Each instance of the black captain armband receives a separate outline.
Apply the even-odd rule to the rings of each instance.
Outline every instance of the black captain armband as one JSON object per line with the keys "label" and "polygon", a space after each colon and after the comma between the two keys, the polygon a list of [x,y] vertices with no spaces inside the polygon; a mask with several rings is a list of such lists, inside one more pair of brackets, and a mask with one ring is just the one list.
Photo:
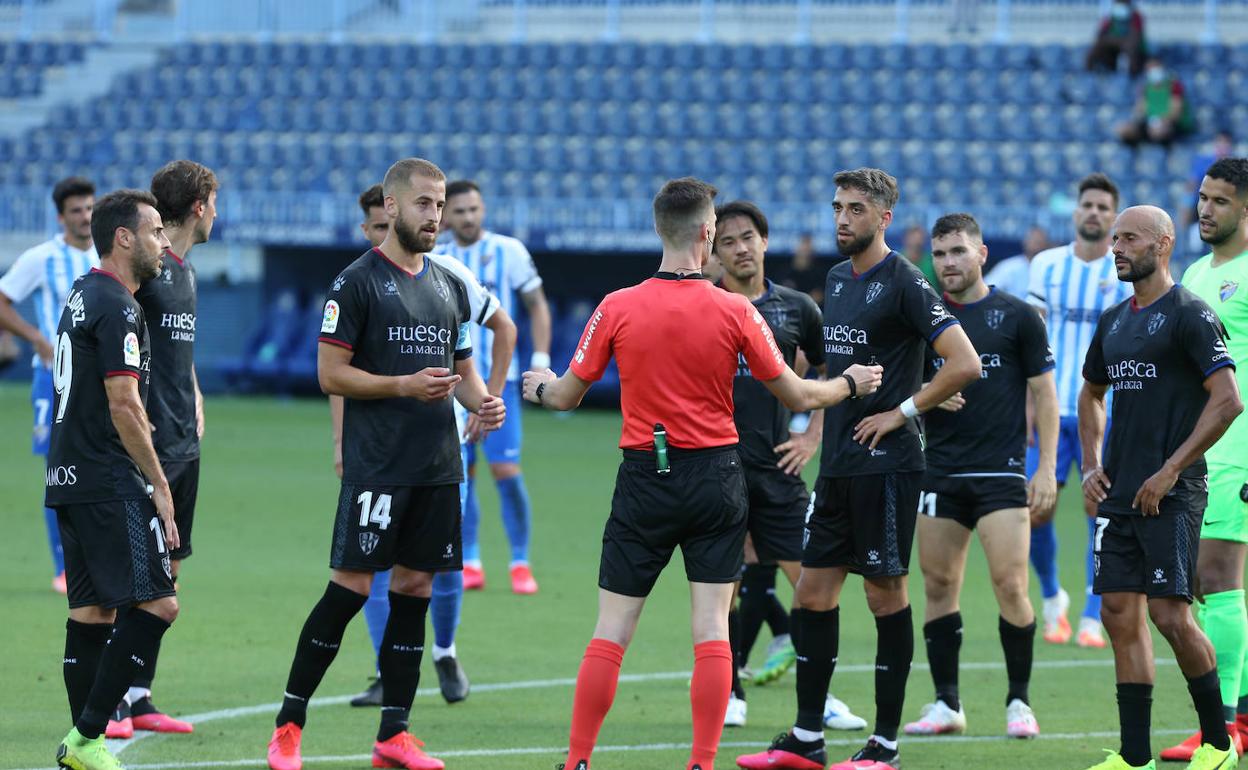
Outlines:
{"label": "black captain armband", "polygon": [[848,387],[850,399],[857,399],[857,388],[856,383],[852,376],[848,374],[842,374],[841,376],[846,382]]}

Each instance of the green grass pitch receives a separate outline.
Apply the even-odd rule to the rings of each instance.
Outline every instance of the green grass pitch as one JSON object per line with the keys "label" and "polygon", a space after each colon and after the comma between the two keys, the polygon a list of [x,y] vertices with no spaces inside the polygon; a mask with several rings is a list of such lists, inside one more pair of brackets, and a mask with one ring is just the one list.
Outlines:
{"label": "green grass pitch", "polygon": [[[147,737],[124,747],[119,756],[131,768],[261,767],[300,625],[326,584],[329,539],[337,494],[326,405],[320,400],[213,398],[209,400],[193,557],[183,565],[180,618],[166,637],[155,689],[157,704],[178,715],[200,715],[194,735]],[[437,681],[428,660],[413,714],[413,731],[453,769],[550,768],[563,758],[575,672],[594,623],[601,530],[609,505],[617,459],[619,415],[592,411],[563,418],[526,409],[524,466],[534,509],[533,563],[542,590],[534,597],[511,596],[506,577],[506,551],[492,483],[481,486],[487,590],[468,594],[457,646],[476,689],[466,702],[449,707],[432,691]],[[1031,696],[1043,733],[1035,742],[1004,740],[1004,678],[994,604],[978,545],[973,546],[962,609],[966,622],[961,687],[971,727],[966,738],[902,741],[906,768],[1084,768],[1099,760],[1101,748],[1118,746],[1111,653],[1038,644]],[[52,767],[56,744],[70,726],[61,675],[65,601],[49,589],[50,570],[41,515],[42,467],[28,452],[30,415],[25,386],[9,385],[0,388],[0,496],[6,532],[0,543],[0,589],[4,612],[0,660],[5,706],[0,722],[0,770]],[[692,665],[687,591],[678,559],[658,583],[623,665],[624,680],[601,735],[595,770],[684,767],[690,737],[687,674]],[[349,707],[339,701],[311,707],[303,746],[307,767],[367,767],[378,713]],[[832,690],[870,721],[875,630],[855,578],[845,592],[840,663]],[[792,674],[770,686],[749,688],[749,727],[725,730],[718,767],[731,767],[736,754],[763,747],[795,715]],[[1196,723],[1182,678],[1158,637],[1159,679],[1153,717],[1155,753]],[[373,667],[363,618],[358,618],[317,695],[324,699],[360,691]],[[1063,582],[1080,606],[1085,525],[1073,488],[1063,494],[1059,514]],[[920,634],[904,717],[913,719],[932,693]],[[847,756],[866,737],[862,733],[829,733],[832,754]],[[911,589],[918,627],[923,603],[916,557]],[[758,663],[768,636],[754,650]]]}

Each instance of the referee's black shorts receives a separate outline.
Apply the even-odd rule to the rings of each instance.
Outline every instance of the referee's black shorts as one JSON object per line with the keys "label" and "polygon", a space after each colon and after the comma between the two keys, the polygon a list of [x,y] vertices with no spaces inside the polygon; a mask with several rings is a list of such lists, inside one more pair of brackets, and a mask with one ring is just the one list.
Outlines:
{"label": "referee's black shorts", "polygon": [[610,516],[604,529],[599,586],[614,593],[638,597],[647,597],[677,546],[681,548],[687,579],[692,582],[729,583],[738,580],[742,568],[748,497],[742,465],[734,446],[692,450],[668,449],[670,473],[658,474],[654,452],[627,449],[618,471]]}

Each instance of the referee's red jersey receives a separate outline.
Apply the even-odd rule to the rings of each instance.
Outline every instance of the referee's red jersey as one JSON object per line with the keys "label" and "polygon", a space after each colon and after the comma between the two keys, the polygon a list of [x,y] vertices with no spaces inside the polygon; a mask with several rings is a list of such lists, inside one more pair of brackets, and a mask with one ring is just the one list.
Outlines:
{"label": "referee's red jersey", "polygon": [[620,373],[623,426],[620,447],[628,449],[652,449],[654,424],[664,424],[669,446],[692,449],[731,445],[739,441],[733,418],[733,380],[740,366],[747,367],[755,378],[766,381],[781,375],[786,365],[766,321],[743,295],[727,292],[700,278],[677,279],[671,274],[664,273],[608,295],[598,306],[587,325],[569,368],[581,380],[598,381],[613,355]]}

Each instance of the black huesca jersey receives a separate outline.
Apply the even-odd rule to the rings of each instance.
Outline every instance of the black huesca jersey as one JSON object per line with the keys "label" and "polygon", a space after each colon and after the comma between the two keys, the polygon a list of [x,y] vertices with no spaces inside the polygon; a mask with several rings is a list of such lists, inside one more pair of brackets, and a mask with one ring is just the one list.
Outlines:
{"label": "black huesca jersey", "polygon": [[[744,355],[738,352],[738,367],[733,387],[734,418],[739,437],[738,451],[743,461],[750,465],[774,468],[780,459],[773,448],[789,439],[789,424],[793,414],[762,383],[753,377]],[[813,368],[824,362],[821,314],[817,304],[807,294],[767,281],[764,295],[753,301],[753,305],[766,320],[787,365],[792,368],[800,347]]]}
{"label": "black huesca jersey", "polygon": [[104,380],[114,376],[134,376],[139,382],[140,396],[146,401],[150,371],[150,350],[143,310],[125,285],[113,274],[95,269],[74,281],[62,313],[55,342],[53,422],[46,474],[46,505],[52,506],[147,497],[147,483],[124,447],[112,420]]}
{"label": "black huesca jersey", "polygon": [[823,332],[825,356],[829,376],[837,376],[852,364],[877,363],[884,367],[882,388],[862,399],[848,400],[826,410],[820,476],[842,477],[903,471],[921,471],[925,467],[917,420],[907,420],[905,426],[884,436],[874,450],[853,440],[854,427],[866,416],[891,410],[918,391],[922,382],[926,345],[957,321],[918,269],[897,252],[891,252],[884,260],[860,276],[854,273],[851,259],[832,267],[827,276],[823,313]]}
{"label": "black huesca jersey", "polygon": [[[1084,363],[1083,376],[1089,382],[1113,387],[1110,435],[1102,465],[1112,485],[1100,510],[1121,514],[1137,514],[1131,503],[1142,484],[1156,472],[1193,431],[1209,396],[1202,383],[1211,373],[1225,366],[1236,366],[1225,347],[1225,329],[1209,306],[1193,293],[1176,285],[1165,295],[1143,309],[1135,308],[1134,297],[1113,307],[1101,315]],[[1182,478],[1202,478],[1207,471],[1203,457],[1180,472]]]}
{"label": "black huesca jersey", "polygon": [[[959,305],[946,295],[946,305],[959,321],[979,355],[982,369],[980,379],[962,389],[966,404],[957,413],[934,408],[923,415],[926,440],[925,457],[929,471],[945,474],[1004,474],[1024,476],[1026,443],[1025,406],[1027,379],[1054,369],[1054,359],[1048,344],[1045,324],[1038,312],[1024,301],[993,288],[987,296],[971,304]],[[928,348],[928,381],[945,361]]]}
{"label": "black huesca jersey", "polygon": [[[471,316],[468,295],[461,281],[450,271],[427,258],[420,274],[409,274],[376,249],[371,249],[346,268],[334,281],[326,302],[319,341],[352,350],[351,365],[378,376],[410,375],[429,367],[455,368],[455,362],[472,355],[468,324]],[[451,399],[428,403],[412,398],[359,400],[346,397],[343,427],[343,483],[427,486],[457,483],[463,479],[460,445]]]}
{"label": "black huesca jersey", "polygon": [[152,353],[151,389],[148,404],[148,414],[153,427],[153,443],[161,462],[187,461],[199,456],[193,372],[197,293],[194,268],[171,252],[165,251],[161,275],[142,284],[135,296],[143,308],[149,324]]}

